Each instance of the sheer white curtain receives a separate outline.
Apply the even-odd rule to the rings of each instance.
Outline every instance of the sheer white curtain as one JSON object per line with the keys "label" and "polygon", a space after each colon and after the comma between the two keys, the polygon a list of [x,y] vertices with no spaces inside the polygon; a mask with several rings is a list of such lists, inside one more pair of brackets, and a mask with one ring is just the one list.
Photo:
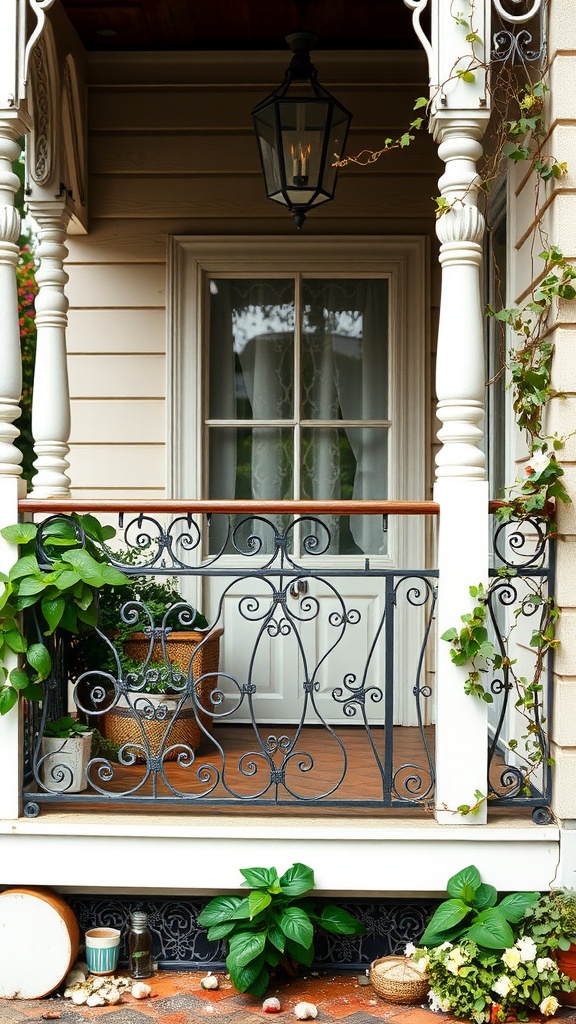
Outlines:
{"label": "sheer white curtain", "polygon": [[[210,494],[214,497],[251,496],[257,499],[294,497],[293,427],[272,425],[251,427],[251,444],[241,444],[233,422],[238,419],[273,421],[299,419],[313,423],[302,427],[300,496],[316,499],[337,499],[345,495],[360,499],[387,497],[387,427],[340,426],[339,421],[388,420],[388,345],[387,282],[383,280],[312,280],[304,281],[302,298],[303,316],[300,367],[295,367],[293,318],[294,282],[257,282],[218,280],[211,304],[210,359],[210,417],[230,421],[230,427],[211,430],[210,457]],[[379,517],[352,517],[351,530],[355,546],[366,553],[378,553],[384,546]],[[294,373],[300,373],[301,410],[294,412]],[[338,517],[330,517],[333,550],[338,550]],[[333,421],[328,425],[314,426],[314,421]]]}

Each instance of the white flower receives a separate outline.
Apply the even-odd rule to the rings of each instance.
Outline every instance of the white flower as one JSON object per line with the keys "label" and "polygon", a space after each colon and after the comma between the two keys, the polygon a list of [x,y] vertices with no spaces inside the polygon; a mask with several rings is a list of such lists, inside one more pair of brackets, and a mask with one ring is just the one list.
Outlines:
{"label": "white flower", "polygon": [[513,987],[511,979],[506,975],[501,975],[492,986],[492,990],[498,995],[504,998],[512,991]]}
{"label": "white flower", "polygon": [[558,1009],[560,1004],[556,997],[550,995],[543,999],[539,1006],[541,1013],[546,1016],[554,1015]]}
{"label": "white flower", "polygon": [[538,449],[527,463],[525,468],[529,475],[541,473],[542,471],[546,469],[550,461],[550,457]]}
{"label": "white flower", "polygon": [[425,974],[428,968],[430,961],[429,955],[424,955],[414,962],[417,969],[421,974]]}
{"label": "white flower", "polygon": [[550,958],[546,957],[536,959],[536,966],[538,973],[540,973],[549,970],[554,970],[556,966],[555,962]]}
{"label": "white flower", "polygon": [[528,936],[520,937],[515,944],[516,947],[519,951],[521,960],[525,962],[532,961],[536,958],[537,948],[536,944],[532,938]]}
{"label": "white flower", "polygon": [[517,948],[513,947],[505,950],[501,957],[502,960],[507,968],[513,971],[517,968],[521,960],[520,952]]}
{"label": "white flower", "polygon": [[446,997],[442,997],[432,989],[428,993],[430,1008],[434,1012],[448,1012],[451,1008],[450,1000]]}
{"label": "white flower", "polygon": [[407,957],[411,957],[416,950],[416,946],[413,943],[409,942],[405,947],[404,951],[404,955]]}

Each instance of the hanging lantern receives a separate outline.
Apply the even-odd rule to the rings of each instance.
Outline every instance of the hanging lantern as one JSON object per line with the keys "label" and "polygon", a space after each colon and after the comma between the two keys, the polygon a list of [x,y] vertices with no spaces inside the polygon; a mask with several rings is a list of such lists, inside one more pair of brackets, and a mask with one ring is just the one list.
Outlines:
{"label": "hanging lantern", "polygon": [[306,31],[287,36],[286,40],[294,54],[281,86],[257,106],[252,113],[268,198],[286,206],[293,214],[297,227],[301,227],[309,210],[334,198],[337,170],[334,165],[342,156],[352,115],[317,81],[317,71],[310,59],[310,50],[317,38]]}

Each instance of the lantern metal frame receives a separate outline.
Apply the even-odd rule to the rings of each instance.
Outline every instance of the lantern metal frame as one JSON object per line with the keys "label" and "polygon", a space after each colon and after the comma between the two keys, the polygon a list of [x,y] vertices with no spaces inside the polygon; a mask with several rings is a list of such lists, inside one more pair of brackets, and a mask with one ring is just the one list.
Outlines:
{"label": "lantern metal frame", "polygon": [[309,32],[298,32],[285,37],[294,54],[281,85],[254,108],[252,114],[266,190],[267,198],[285,206],[292,212],[297,228],[301,227],[310,209],[334,198],[337,173],[337,161],[342,157],[352,115],[334,96],[317,81],[318,73],[310,58],[310,51],[317,38]]}

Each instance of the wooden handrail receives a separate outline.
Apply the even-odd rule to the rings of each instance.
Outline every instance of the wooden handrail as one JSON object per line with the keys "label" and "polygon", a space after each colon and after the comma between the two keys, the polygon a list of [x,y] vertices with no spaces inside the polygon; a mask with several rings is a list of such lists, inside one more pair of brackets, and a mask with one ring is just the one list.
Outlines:
{"label": "wooden handrail", "polygon": [[270,500],[266,501],[248,500],[219,500],[167,499],[163,500],[131,499],[42,499],[26,498],[19,501],[18,507],[21,514],[31,512],[53,514],[58,512],[141,513],[243,514],[377,515],[438,515],[440,505],[433,501],[391,501],[381,500],[365,501],[349,500],[340,501]]}
{"label": "wooden handrail", "polygon": [[[70,511],[81,512],[141,513],[244,514],[260,514],[363,515],[439,515],[441,505],[434,501],[416,501],[374,500],[370,501],[348,500],[331,501],[275,500],[167,499],[152,500],[144,499],[65,499],[61,498],[37,499],[28,497],[19,501],[18,506],[20,513],[33,512],[51,514]],[[489,513],[493,514],[500,508],[509,505],[505,500],[489,500]],[[544,511],[550,515],[553,511],[553,504]]]}

